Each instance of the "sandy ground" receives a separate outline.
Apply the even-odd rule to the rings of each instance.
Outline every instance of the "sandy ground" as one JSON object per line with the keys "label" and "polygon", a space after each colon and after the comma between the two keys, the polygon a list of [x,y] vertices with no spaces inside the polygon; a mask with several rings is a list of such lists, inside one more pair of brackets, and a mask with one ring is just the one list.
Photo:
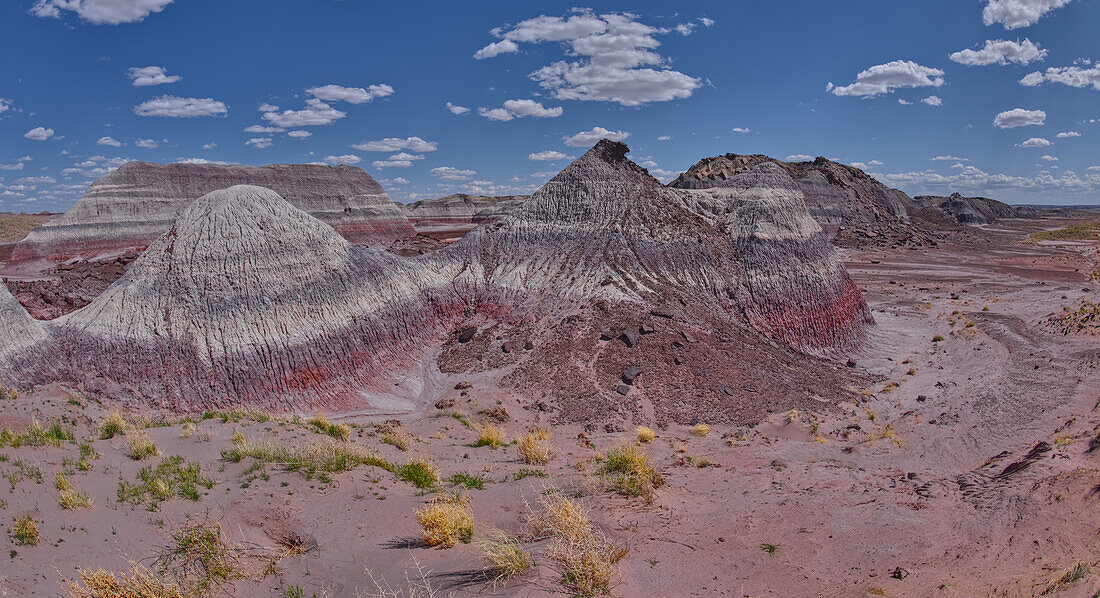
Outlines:
{"label": "sandy ground", "polygon": [[[1021,224],[1006,223],[996,241],[980,247],[943,247],[929,251],[865,251],[846,254],[848,267],[874,310],[876,329],[853,361],[877,381],[864,391],[864,402],[844,404],[830,414],[796,413],[741,429],[715,426],[707,437],[696,437],[684,426],[669,426],[645,447],[666,481],[652,503],[616,494],[599,474],[598,456],[617,444],[634,441],[633,431],[588,433],[578,426],[553,426],[556,455],[545,468],[521,464],[515,444],[496,449],[470,446],[477,434],[428,403],[401,420],[417,439],[406,453],[380,441],[379,418],[348,416],[353,441],[397,463],[425,455],[447,476],[464,471],[487,478],[485,488],[468,490],[477,523],[476,539],[494,527],[522,537],[525,506],[549,488],[559,488],[591,509],[593,521],[631,551],[619,564],[617,596],[1038,596],[1094,596],[1100,577],[1091,572],[1065,585],[1050,585],[1080,563],[1100,574],[1100,451],[1088,450],[1100,424],[1100,337],[1058,335],[1047,322],[1084,298],[1097,299],[1099,282],[1087,278],[1100,265],[1095,246],[1040,246],[1019,244]],[[365,466],[322,480],[270,465],[258,470],[248,458],[236,464],[220,458],[236,429],[249,439],[268,438],[284,444],[325,439],[300,421],[200,421],[192,435],[182,438],[182,422],[148,428],[164,457],[135,461],[127,457],[127,436],[98,441],[94,427],[114,407],[83,398],[76,389],[49,387],[0,403],[0,426],[20,430],[34,417],[45,423],[58,421],[101,455],[69,480],[93,499],[92,508],[66,512],[58,506],[52,476],[80,459],[76,441],[56,448],[0,448],[0,519],[4,525],[21,513],[31,513],[42,533],[38,546],[10,546],[10,555],[0,554],[0,596],[64,595],[61,583],[89,566],[121,571],[130,557],[150,565],[188,518],[218,522],[234,542],[272,548],[290,534],[317,545],[305,554],[281,559],[277,574],[233,584],[237,596],[286,596],[287,588],[300,587],[306,596],[378,596],[378,584],[403,589],[423,570],[439,596],[553,596],[565,594],[558,569],[543,554],[545,541],[524,543],[537,564],[529,573],[495,586],[486,582],[477,543],[439,550],[423,546],[413,511],[433,498],[381,469]],[[151,509],[118,501],[119,483],[172,454],[197,462],[216,483],[195,502],[177,497]],[[504,407],[510,440],[547,416],[522,409],[520,399],[471,379],[472,387],[443,393],[470,422],[482,421],[489,410]],[[466,378],[434,372],[431,386],[452,389]]]}

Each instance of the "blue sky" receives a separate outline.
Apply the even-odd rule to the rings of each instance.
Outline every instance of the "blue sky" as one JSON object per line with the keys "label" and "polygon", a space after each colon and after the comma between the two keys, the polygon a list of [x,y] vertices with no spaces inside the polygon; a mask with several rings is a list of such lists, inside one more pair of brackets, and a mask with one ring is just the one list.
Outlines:
{"label": "blue sky", "polygon": [[859,166],[911,194],[964,192],[1020,203],[1100,203],[1100,65],[1100,0],[754,1],[589,3],[577,10],[573,2],[371,2],[361,0],[6,0],[0,7],[0,211],[66,210],[95,178],[128,159],[164,162],[191,160],[253,164],[311,162],[356,163],[381,181],[395,199],[406,201],[456,192],[507,194],[532,192],[602,134],[622,138],[632,149],[632,158],[666,181],[701,158],[729,152],[791,157],[820,155]]}

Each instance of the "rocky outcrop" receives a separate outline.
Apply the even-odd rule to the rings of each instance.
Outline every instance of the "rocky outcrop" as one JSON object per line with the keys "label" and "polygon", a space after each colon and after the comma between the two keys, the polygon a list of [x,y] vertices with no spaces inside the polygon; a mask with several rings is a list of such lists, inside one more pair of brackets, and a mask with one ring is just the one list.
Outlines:
{"label": "rocky outcrop", "polygon": [[31,347],[41,343],[44,339],[46,334],[42,324],[31,317],[11,294],[3,283],[0,283],[0,374],[4,371],[8,361],[14,358]]}
{"label": "rocky outcrop", "polygon": [[811,162],[786,162],[762,155],[726,154],[701,160],[671,183],[671,187],[683,189],[703,189],[713,187],[745,170],[763,163],[774,163],[788,172],[803,195],[810,214],[837,245],[846,246],[878,245],[897,246],[919,246],[931,243],[931,236],[911,221],[912,201],[905,193],[885,186],[859,169],[834,162],[820,157]]}
{"label": "rocky outcrop", "polygon": [[496,222],[515,209],[526,200],[529,196],[481,196],[462,194],[455,194],[443,197],[421,200],[403,206],[404,213],[417,232],[443,239],[457,239],[477,225]]}
{"label": "rocky outcrop", "polygon": [[917,208],[923,210],[935,210],[947,217],[948,221],[952,221],[966,225],[980,225],[993,223],[1000,219],[1013,218],[1037,218],[1039,214],[1034,208],[1013,206],[996,200],[982,197],[965,197],[958,193],[953,193],[950,197],[934,196],[916,196],[913,200]]}
{"label": "rocky outcrop", "polygon": [[[34,230],[17,244],[0,274],[19,286],[15,294],[39,318],[55,317],[89,303],[110,281],[114,263],[128,263],[169,227],[176,216],[195,199],[211,191],[239,184],[254,184],[274,190],[292,204],[328,224],[354,244],[383,246],[398,238],[410,237],[416,234],[399,207],[369,174],[352,166],[276,165],[257,167],[198,164],[161,164],[146,162],[129,162],[94,182],[80,200],[63,215]],[[89,280],[75,275],[73,270],[93,272]]]}

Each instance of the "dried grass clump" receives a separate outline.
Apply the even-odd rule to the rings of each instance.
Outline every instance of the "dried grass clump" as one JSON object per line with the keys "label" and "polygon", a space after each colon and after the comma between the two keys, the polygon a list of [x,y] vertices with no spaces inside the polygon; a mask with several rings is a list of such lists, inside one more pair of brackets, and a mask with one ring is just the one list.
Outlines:
{"label": "dried grass clump", "polygon": [[880,440],[888,440],[900,447],[904,446],[904,441],[896,435],[893,424],[888,424],[885,428],[871,433],[865,438],[859,442],[862,444],[869,444],[873,446]]}
{"label": "dried grass clump", "polygon": [[554,454],[553,447],[551,442],[552,432],[543,428],[537,427],[522,436],[519,441],[518,448],[521,459],[524,463],[536,465],[546,465],[552,458]]}
{"label": "dried grass clump", "polygon": [[158,569],[172,578],[184,589],[186,596],[207,596],[232,594],[230,585],[237,580],[258,580],[277,572],[277,562],[285,554],[281,548],[267,547],[231,542],[219,524],[205,520],[188,522],[178,531],[171,535],[172,543],[157,555]]}
{"label": "dried grass clump", "polygon": [[347,424],[341,423],[336,423],[329,421],[323,412],[319,412],[306,423],[318,433],[324,434],[342,441],[346,441],[350,436],[351,429]]}
{"label": "dried grass clump", "polygon": [[473,444],[474,447],[480,447],[487,446],[494,449],[506,444],[506,434],[505,429],[500,426],[488,422],[481,424],[476,424],[472,427],[478,436],[477,439]]}
{"label": "dried grass clump", "polygon": [[704,423],[700,422],[693,426],[690,430],[692,434],[700,438],[705,437],[710,433],[710,427]]}
{"label": "dried grass clump", "polygon": [[55,486],[59,493],[58,500],[61,507],[67,510],[73,510],[91,507],[91,501],[87,494],[77,491],[73,486],[71,482],[63,472],[59,471],[55,473]]}
{"label": "dried grass clump", "polygon": [[39,531],[37,525],[30,513],[25,513],[14,517],[13,522],[8,528],[8,533],[11,540],[16,546],[36,546],[39,540]]}
{"label": "dried grass clump", "polygon": [[635,431],[638,442],[645,443],[652,442],[656,436],[655,431],[649,427],[643,426],[637,426]]}
{"label": "dried grass clump", "polygon": [[269,440],[253,440],[245,439],[239,443],[235,443],[232,449],[222,452],[222,459],[233,462],[239,462],[247,456],[258,461],[279,464],[289,471],[299,471],[309,479],[318,474],[324,475],[351,470],[361,465],[376,466],[391,472],[396,470],[392,463],[354,443],[311,442],[295,445],[281,445]]}
{"label": "dried grass clump", "polygon": [[80,582],[70,582],[66,584],[70,598],[187,598],[189,595],[175,583],[162,579],[150,570],[135,561],[130,561],[130,573],[117,574],[100,569],[79,569]]}
{"label": "dried grass clump", "polygon": [[647,453],[639,445],[628,445],[624,444],[611,449],[602,457],[603,465],[601,469],[601,474],[610,477],[616,490],[626,495],[644,497],[648,502],[653,500],[655,490],[663,484],[663,479],[651,464]]}
{"label": "dried grass clump", "polygon": [[488,564],[488,574],[494,582],[502,581],[520,574],[532,567],[532,560],[529,554],[523,550],[519,540],[498,529],[494,529],[487,533],[485,539],[479,541],[477,545]]}
{"label": "dried grass clump", "polygon": [[553,539],[544,554],[555,563],[562,575],[562,582],[572,594],[580,596],[592,596],[610,593],[617,575],[617,564],[630,552],[626,546],[613,542],[597,527],[591,523],[584,508],[571,501],[559,492],[555,491],[542,496],[534,508],[528,505],[528,527],[537,537]]}
{"label": "dried grass clump", "polygon": [[156,456],[160,456],[160,451],[152,437],[148,432],[142,431],[129,436],[129,455],[132,460],[141,460],[147,457]]}
{"label": "dried grass clump", "polygon": [[59,422],[54,422],[47,429],[37,419],[33,419],[22,433],[15,433],[7,429],[0,430],[0,447],[9,446],[16,448],[24,446],[39,447],[49,446],[60,447],[64,441],[75,441],[75,434],[70,430],[64,429]]}
{"label": "dried grass clump", "polygon": [[386,431],[381,440],[383,443],[392,445],[402,451],[408,451],[414,441],[412,434],[402,425],[393,425]]}
{"label": "dried grass clump", "polygon": [[0,400],[16,400],[21,396],[18,390],[14,388],[8,388],[1,384],[0,385]]}
{"label": "dried grass clump", "polygon": [[128,426],[120,411],[115,411],[110,414],[101,421],[99,427],[99,435],[100,439],[110,439],[117,435],[125,434]]}
{"label": "dried grass clump", "polygon": [[472,509],[467,496],[454,493],[444,493],[434,499],[424,507],[414,512],[415,518],[421,526],[423,540],[428,546],[451,547],[459,542],[468,543],[472,540],[475,524]]}
{"label": "dried grass clump", "polygon": [[184,422],[180,430],[180,438],[187,438],[191,437],[194,433],[196,429],[195,423],[190,422]]}

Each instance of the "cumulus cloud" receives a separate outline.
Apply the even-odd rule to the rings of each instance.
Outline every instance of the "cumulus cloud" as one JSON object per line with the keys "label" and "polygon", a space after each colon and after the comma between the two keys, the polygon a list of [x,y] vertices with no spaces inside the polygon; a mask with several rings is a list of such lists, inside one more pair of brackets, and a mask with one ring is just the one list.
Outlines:
{"label": "cumulus cloud", "polygon": [[9,164],[0,163],[0,170],[11,171],[18,171],[23,169],[25,163],[17,161],[18,162],[8,163]]}
{"label": "cumulus cloud", "polygon": [[931,95],[922,99],[921,102],[928,105],[933,106],[942,106],[943,102],[941,98],[935,95]]}
{"label": "cumulus cloud", "polygon": [[371,151],[394,152],[405,150],[419,153],[436,151],[437,147],[437,142],[430,142],[414,136],[403,139],[399,138],[389,138],[373,141],[365,141],[361,143],[352,145],[352,147],[361,151]]}
{"label": "cumulus cloud", "polygon": [[673,31],[654,27],[638,22],[635,15],[624,13],[597,14],[584,9],[569,17],[540,16],[522,21],[509,29],[498,29],[493,32],[503,39],[479,50],[475,57],[481,59],[519,50],[518,43],[562,43],[568,47],[568,60],[558,61],[530,73],[530,77],[559,100],[608,101],[630,106],[689,97],[702,84],[700,80],[668,67],[666,59],[654,51],[661,45],[656,36]]}
{"label": "cumulus cloud", "polygon": [[1072,0],[989,0],[983,11],[983,23],[988,26],[999,23],[1007,30],[1015,29],[1029,26],[1035,23],[1046,14],[1068,4]]}
{"label": "cumulus cloud", "polygon": [[955,62],[970,66],[985,66],[993,64],[1005,65],[1009,63],[1024,65],[1044,59],[1049,52],[1026,38],[1024,41],[992,40],[987,40],[981,49],[966,49],[951,54],[950,59]]}
{"label": "cumulus cloud", "polygon": [[1079,137],[1082,135],[1078,132],[1074,131],[1065,131],[1063,132],[1059,132],[1056,136],[1056,138],[1070,138]]}
{"label": "cumulus cloud", "polygon": [[1059,161],[1059,158],[1049,155],[1043,155],[1041,158],[1042,160],[1050,162]]}
{"label": "cumulus cloud", "polygon": [[494,57],[501,54],[518,52],[519,47],[514,41],[507,39],[492,43],[480,49],[473,55],[475,59],[480,60]]}
{"label": "cumulus cloud", "polygon": [[1047,114],[1041,110],[1029,110],[1017,108],[1012,110],[1002,112],[997,115],[994,120],[994,125],[999,128],[1005,129],[1026,126],[1032,126],[1043,125]]}
{"label": "cumulus cloud", "polygon": [[794,154],[786,157],[785,160],[788,162],[798,162],[813,161],[814,157],[809,155],[803,154]]}
{"label": "cumulus cloud", "polygon": [[862,170],[866,170],[874,166],[878,166],[883,164],[883,162],[876,160],[871,160],[865,163],[863,162],[851,162],[850,165],[854,167],[858,168]]}
{"label": "cumulus cloud", "polygon": [[306,108],[299,110],[287,110],[280,112],[276,110],[263,112],[262,117],[276,127],[286,128],[327,125],[345,117],[346,113],[335,109],[321,100],[316,98],[306,100]]}
{"label": "cumulus cloud", "polygon": [[471,110],[467,107],[456,105],[450,102],[446,102],[446,106],[449,111],[453,114],[458,115],[462,115],[467,113]]}
{"label": "cumulus cloud", "polygon": [[528,154],[527,158],[528,160],[537,161],[554,161],[567,159],[571,157],[557,151],[548,150]]}
{"label": "cumulus cloud", "polygon": [[491,120],[508,121],[527,116],[539,118],[553,118],[561,116],[563,112],[563,107],[544,107],[541,103],[528,99],[521,100],[506,100],[500,108],[489,109],[481,106],[478,110],[480,115]]}
{"label": "cumulus cloud", "polygon": [[109,158],[99,155],[95,155],[75,164],[71,167],[62,170],[62,174],[67,175],[78,175],[88,177],[99,177],[104,175],[116,168],[129,161],[128,158],[117,157]]}
{"label": "cumulus cloud", "polygon": [[203,144],[202,149],[205,150],[213,149],[213,148],[217,147],[217,143],[209,143]]}
{"label": "cumulus cloud", "polygon": [[407,184],[411,181],[402,177],[396,177],[388,179],[383,179],[379,180],[380,183],[387,184],[391,184],[398,185]]}
{"label": "cumulus cloud", "polygon": [[565,145],[573,147],[588,147],[594,145],[602,139],[607,139],[611,141],[622,141],[629,137],[630,133],[622,131],[612,131],[595,125],[590,131],[582,131],[570,136],[563,138]]}
{"label": "cumulus cloud", "polygon": [[657,140],[660,141],[667,141],[671,139],[671,136],[666,136],[668,135],[664,136],[661,136],[657,137]]}
{"label": "cumulus cloud", "polygon": [[912,102],[909,101],[899,97],[898,102],[901,105],[912,105]]}
{"label": "cumulus cloud", "polygon": [[273,145],[273,141],[271,137],[260,137],[258,138],[252,138],[245,142],[245,145],[250,145],[257,148],[262,149],[270,147]]}
{"label": "cumulus cloud", "polygon": [[168,95],[164,95],[147,101],[133,108],[134,113],[140,116],[175,117],[199,117],[224,115],[228,112],[225,104],[210,98],[185,98]]}
{"label": "cumulus cloud", "polygon": [[54,136],[54,130],[51,128],[46,128],[39,126],[30,130],[24,134],[25,138],[38,141],[44,141],[49,139]]}
{"label": "cumulus cloud", "polygon": [[412,162],[409,160],[395,160],[392,159],[388,160],[378,160],[372,162],[372,166],[376,168],[406,168],[412,166]]}
{"label": "cumulus cloud", "polygon": [[62,11],[72,11],[82,19],[90,23],[115,25],[140,21],[152,13],[160,12],[174,0],[37,0],[30,10],[31,14],[40,17],[60,18]]}
{"label": "cumulus cloud", "polygon": [[454,181],[466,180],[477,174],[475,170],[459,169],[452,167],[446,166],[444,167],[437,167],[430,170],[431,174],[443,180]]}
{"label": "cumulus cloud", "polygon": [[1028,139],[1020,144],[1021,147],[1029,148],[1048,147],[1052,145],[1052,142],[1044,138],[1034,137]]}
{"label": "cumulus cloud", "polygon": [[1021,85],[1028,86],[1036,86],[1044,83],[1058,83],[1076,88],[1091,87],[1096,90],[1100,90],[1100,62],[1087,68],[1076,66],[1048,68],[1045,72],[1032,72],[1020,80]]}
{"label": "cumulus cloud", "polygon": [[857,74],[855,83],[844,86],[836,86],[830,82],[827,86],[826,91],[838,96],[852,96],[868,98],[887,93],[893,93],[894,89],[901,88],[928,87],[941,87],[944,83],[943,70],[923,66],[911,61],[896,60],[889,63],[873,66]]}
{"label": "cumulus cloud", "polygon": [[136,146],[149,149],[155,148],[159,147],[156,141],[152,139],[142,139],[138,138],[134,143]]}
{"label": "cumulus cloud", "polygon": [[261,125],[252,125],[245,128],[244,132],[257,134],[266,133],[273,133],[282,132],[286,130],[278,127],[267,126]]}
{"label": "cumulus cloud", "polygon": [[123,144],[119,141],[109,136],[103,136],[95,142],[100,145],[115,147],[121,147]]}
{"label": "cumulus cloud", "polygon": [[731,131],[737,133],[743,133],[741,134],[747,133],[751,131],[751,129],[742,127],[735,127],[731,129]]}
{"label": "cumulus cloud", "polygon": [[354,104],[369,102],[376,98],[392,95],[395,91],[390,85],[384,84],[370,85],[367,89],[356,87],[346,87],[330,84],[305,90],[319,100],[328,101],[343,101]]}
{"label": "cumulus cloud", "polygon": [[191,157],[193,158],[177,158],[176,162],[183,164],[208,164],[227,165],[231,162],[222,161],[210,160],[203,158]]}
{"label": "cumulus cloud", "polygon": [[934,192],[938,194],[961,190],[983,194],[1005,189],[1034,190],[1040,192],[1060,191],[1067,192],[1084,192],[1095,191],[1100,185],[1100,175],[1089,174],[1083,178],[1068,169],[1057,178],[1045,171],[1034,177],[1022,177],[1003,174],[991,174],[969,165],[958,165],[953,174],[945,175],[931,170],[903,173],[875,174],[871,175],[890,186],[901,188],[913,194],[924,192]]}
{"label": "cumulus cloud", "polygon": [[697,24],[693,23],[681,23],[674,28],[676,32],[684,36],[689,36],[694,30]]}
{"label": "cumulus cloud", "polygon": [[362,159],[355,155],[348,154],[344,155],[331,155],[324,158],[323,162],[329,165],[334,165],[332,166],[343,164],[352,165],[360,163]]}
{"label": "cumulus cloud", "polygon": [[941,155],[930,158],[931,161],[953,161],[957,162],[964,161],[969,161],[969,158],[958,157],[949,155]]}
{"label": "cumulus cloud", "polygon": [[310,137],[312,134],[311,132],[303,130],[294,130],[287,133],[288,137],[299,139]]}
{"label": "cumulus cloud", "polygon": [[146,67],[131,67],[128,71],[128,77],[132,79],[132,84],[136,87],[151,86],[172,83],[180,81],[182,77],[174,75],[167,75],[165,68],[158,66],[148,66]]}

